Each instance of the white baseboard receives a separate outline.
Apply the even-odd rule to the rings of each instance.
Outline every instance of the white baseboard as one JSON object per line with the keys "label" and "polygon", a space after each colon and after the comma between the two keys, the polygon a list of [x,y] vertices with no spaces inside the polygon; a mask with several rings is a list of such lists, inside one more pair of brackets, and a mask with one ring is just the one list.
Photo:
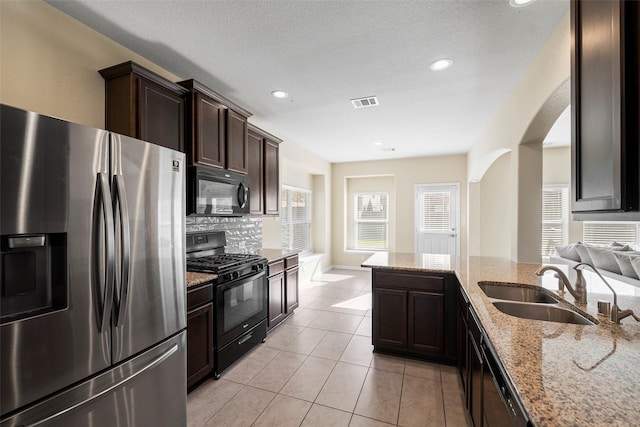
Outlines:
{"label": "white baseboard", "polygon": [[359,266],[353,266],[337,265],[333,265],[322,271],[325,273],[333,269],[350,270],[360,271],[364,271],[371,270],[370,268],[366,268]]}

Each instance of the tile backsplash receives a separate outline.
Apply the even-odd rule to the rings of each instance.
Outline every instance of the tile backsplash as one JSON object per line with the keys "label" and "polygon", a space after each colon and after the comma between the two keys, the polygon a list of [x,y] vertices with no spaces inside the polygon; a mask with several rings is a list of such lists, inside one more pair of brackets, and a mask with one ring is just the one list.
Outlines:
{"label": "tile backsplash", "polygon": [[186,233],[202,231],[225,231],[226,235],[227,244],[226,248],[227,252],[244,253],[260,253],[262,250],[262,217],[217,217],[195,216],[186,216]]}

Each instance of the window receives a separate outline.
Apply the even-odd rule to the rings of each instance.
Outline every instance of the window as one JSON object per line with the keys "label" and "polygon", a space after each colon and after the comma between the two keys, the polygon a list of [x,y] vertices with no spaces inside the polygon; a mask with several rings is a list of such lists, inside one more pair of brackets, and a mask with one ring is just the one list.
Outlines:
{"label": "window", "polygon": [[312,248],[311,235],[311,192],[308,190],[284,186],[281,194],[282,206],[281,216],[283,231],[283,249],[288,250],[296,250],[302,253],[311,252]]}
{"label": "window", "polygon": [[388,250],[388,193],[377,192],[379,193],[356,193],[354,202],[355,224],[355,249],[372,250]]}
{"label": "window", "polygon": [[556,255],[555,245],[563,245],[568,243],[568,219],[569,215],[568,198],[568,187],[563,185],[559,186],[544,186],[542,196],[542,237],[541,252],[542,256],[551,256]]}
{"label": "window", "polygon": [[635,246],[640,245],[640,222],[597,222],[585,221],[583,224],[583,242],[593,244],[610,244],[615,241],[619,243],[633,245]]}
{"label": "window", "polygon": [[451,233],[453,227],[451,223],[451,191],[429,191],[427,190],[421,193],[422,198],[421,211],[421,231],[428,233]]}

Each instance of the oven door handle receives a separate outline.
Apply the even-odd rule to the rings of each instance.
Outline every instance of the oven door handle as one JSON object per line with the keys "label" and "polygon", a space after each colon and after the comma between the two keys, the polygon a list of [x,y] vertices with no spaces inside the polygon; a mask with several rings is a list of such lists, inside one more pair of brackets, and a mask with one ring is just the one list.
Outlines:
{"label": "oven door handle", "polygon": [[266,275],[266,271],[262,270],[261,272],[248,275],[226,282],[222,283],[218,285],[222,290],[227,290],[237,286],[242,283],[251,281],[262,278]]}

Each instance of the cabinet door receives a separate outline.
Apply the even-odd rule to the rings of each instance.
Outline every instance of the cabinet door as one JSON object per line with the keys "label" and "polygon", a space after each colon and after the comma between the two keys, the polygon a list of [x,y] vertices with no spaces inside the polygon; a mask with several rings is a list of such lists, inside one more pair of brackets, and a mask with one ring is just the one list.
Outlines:
{"label": "cabinet door", "polygon": [[285,282],[286,286],[286,311],[288,315],[293,312],[295,308],[297,308],[299,304],[298,299],[298,268],[294,268],[286,271],[286,278]]}
{"label": "cabinet door", "polygon": [[468,395],[469,412],[475,427],[481,427],[483,415],[482,413],[483,399],[483,395],[484,369],[482,355],[478,347],[475,342],[473,335],[469,332],[468,337],[469,361],[469,372]]}
{"label": "cabinet door", "polygon": [[138,124],[138,137],[143,140],[178,151],[184,151],[184,99],[156,84],[145,79],[138,78],[138,104],[139,111]]}
{"label": "cabinet door", "polygon": [[190,387],[211,373],[214,367],[213,352],[213,305],[210,303],[202,307],[194,310],[187,314],[187,387]]}
{"label": "cabinet door", "polygon": [[385,348],[407,348],[407,291],[381,288],[374,289],[374,306],[372,311],[373,317],[373,345]]}
{"label": "cabinet door", "polygon": [[467,308],[460,304],[459,303],[457,310],[458,320],[457,343],[458,345],[457,350],[457,363],[461,379],[463,390],[466,391],[468,387],[468,344],[467,346],[468,338],[468,327],[466,315]]}
{"label": "cabinet door", "polygon": [[267,139],[264,144],[264,211],[266,215],[279,215],[280,194],[279,189],[279,144]]}
{"label": "cabinet door", "polygon": [[263,164],[263,139],[259,136],[250,131],[248,132],[248,174],[250,182],[250,212],[253,214],[263,214],[263,175],[264,171]]}
{"label": "cabinet door", "polygon": [[226,168],[233,171],[246,174],[248,170],[248,161],[247,149],[248,137],[247,118],[231,110],[227,109],[227,157]]}
{"label": "cabinet door", "polygon": [[444,329],[445,325],[444,312],[444,294],[410,291],[408,294],[408,348],[419,353],[431,355],[444,355],[445,349]]}
{"label": "cabinet door", "polygon": [[572,212],[638,210],[638,94],[638,7],[637,2],[613,1],[571,1],[572,51],[572,181],[573,193]]}
{"label": "cabinet door", "polygon": [[285,282],[285,277],[284,273],[280,273],[268,278],[268,327],[271,328],[286,318],[286,305]]}
{"label": "cabinet door", "polygon": [[194,162],[203,165],[224,168],[225,152],[225,125],[224,120],[226,108],[205,95],[195,92],[195,117],[194,154]]}

